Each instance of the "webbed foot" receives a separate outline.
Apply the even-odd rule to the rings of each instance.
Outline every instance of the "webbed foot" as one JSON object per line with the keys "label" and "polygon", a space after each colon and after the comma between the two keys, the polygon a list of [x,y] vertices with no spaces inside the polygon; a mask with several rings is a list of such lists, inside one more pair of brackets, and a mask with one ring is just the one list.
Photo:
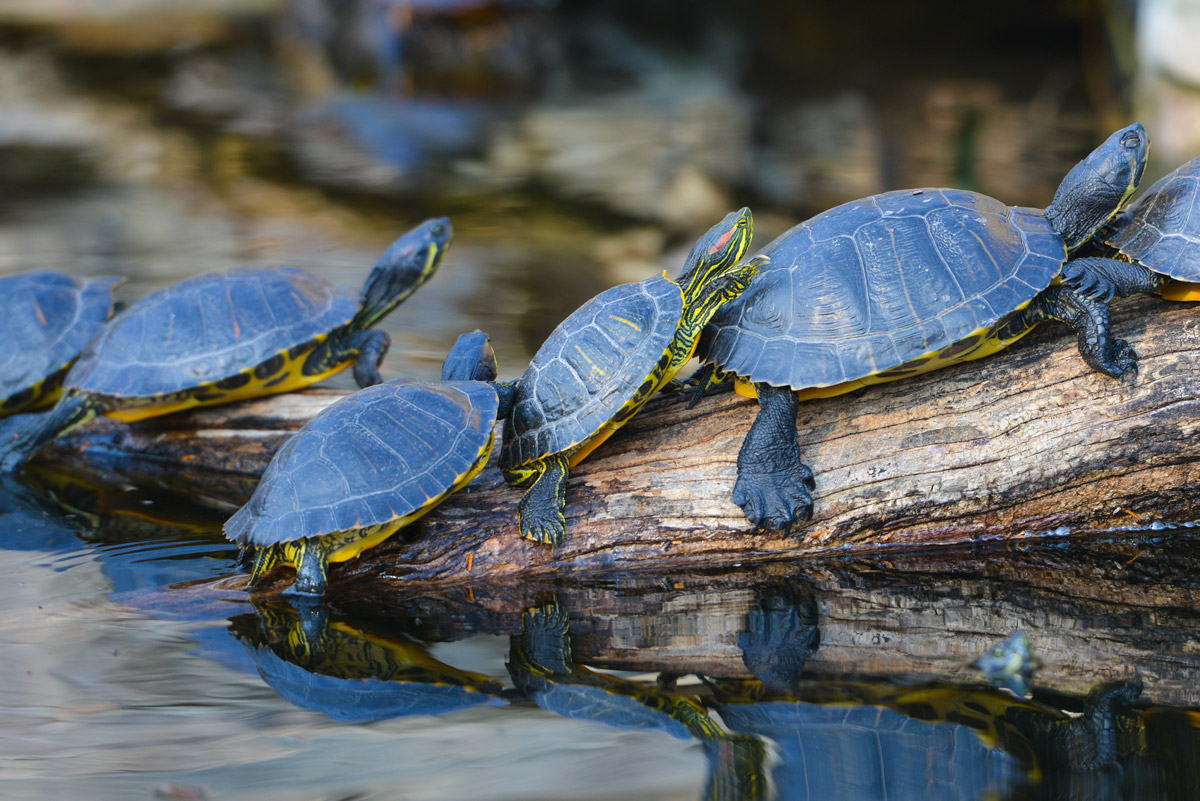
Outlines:
{"label": "webbed foot", "polygon": [[560,544],[565,534],[566,521],[564,516],[565,500],[565,487],[568,468],[566,456],[560,454],[547,457],[531,465],[533,478],[518,506],[518,526],[521,537],[542,544],[556,546]]}
{"label": "webbed foot", "polygon": [[565,537],[565,517],[561,512],[557,511],[546,513],[541,510],[532,510],[527,508],[523,500],[518,509],[518,523],[521,537],[537,543],[557,547]]}
{"label": "webbed foot", "polygon": [[799,453],[796,448],[797,461],[784,470],[776,471],[765,471],[744,468],[740,469],[732,496],[734,503],[741,507],[756,530],[781,530],[788,536],[794,524],[811,520],[813,512],[812,490],[816,487],[812,471],[798,460]]}

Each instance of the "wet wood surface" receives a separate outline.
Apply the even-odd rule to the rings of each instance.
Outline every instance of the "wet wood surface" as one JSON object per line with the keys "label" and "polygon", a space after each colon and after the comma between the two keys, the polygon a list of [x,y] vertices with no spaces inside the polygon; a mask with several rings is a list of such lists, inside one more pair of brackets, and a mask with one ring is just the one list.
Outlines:
{"label": "wet wood surface", "polygon": [[[730,497],[739,445],[757,410],[754,402],[726,393],[687,410],[684,396],[659,398],[573,472],[567,488],[568,539],[556,550],[520,540],[514,527],[518,492],[505,485],[493,463],[476,482],[402,535],[350,562],[335,566],[332,581],[367,578],[380,584],[580,570],[770,562],[839,549],[855,551],[1102,531],[1113,526],[1200,518],[1193,499],[1200,483],[1200,443],[1196,435],[1200,400],[1200,307],[1149,298],[1121,304],[1114,314],[1114,329],[1133,343],[1141,358],[1137,382],[1117,382],[1087,369],[1065,329],[1048,326],[994,357],[851,395],[802,403],[798,420],[802,455],[817,475],[815,520],[790,536],[753,533]],[[343,393],[311,391],[126,425],[101,420],[53,448],[49,455],[72,466],[116,470],[134,482],[159,484],[214,503],[238,504],[247,497],[270,456],[291,432]]]}

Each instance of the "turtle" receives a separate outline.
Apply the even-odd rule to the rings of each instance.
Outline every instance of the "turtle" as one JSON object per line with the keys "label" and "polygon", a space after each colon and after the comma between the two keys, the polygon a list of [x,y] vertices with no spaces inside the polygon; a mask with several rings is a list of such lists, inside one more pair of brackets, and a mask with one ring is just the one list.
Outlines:
{"label": "turtle", "polygon": [[796,434],[797,402],[803,397],[827,397],[988,355],[1016,341],[1042,320],[1066,321],[1079,332],[1079,349],[1088,365],[1117,378],[1136,371],[1136,355],[1128,343],[1110,338],[1107,307],[1056,282],[1068,257],[1119,210],[1137,186],[1145,166],[1149,140],[1137,123],[1118,131],[1069,172],[1046,210],[1010,206],[978,192],[942,188],[890,191],[837,206],[790,229],[758,252],[769,260],[747,292],[718,311],[701,336],[697,354],[705,365],[696,379],[702,389],[725,374],[737,377],[740,391],[759,397],[760,411],[740,450],[733,498],[756,528],[790,531],[794,524],[812,517],[813,472],[801,463]]}
{"label": "turtle", "polygon": [[0,417],[52,407],[61,395],[62,381],[70,367],[94,335],[112,316],[114,309],[113,289],[124,279],[110,276],[82,279],[54,271],[38,271],[0,277]]}
{"label": "turtle", "polygon": [[227,537],[255,550],[251,579],[252,586],[280,564],[296,567],[296,577],[287,594],[317,596],[326,593],[328,563],[349,560],[430,511],[453,493],[470,482],[485,465],[493,447],[495,421],[509,410],[515,387],[489,382],[496,377],[496,360],[486,333],[478,331],[460,336],[445,363],[442,382],[404,378],[362,389],[325,408],[290,438],[272,458],[250,500],[224,524]]}
{"label": "turtle", "polygon": [[254,613],[231,617],[229,627],[248,652],[264,681],[286,700],[303,708],[316,710],[338,721],[363,722],[415,715],[441,715],[472,707],[504,705],[502,682],[479,673],[457,669],[432,657],[425,646],[398,634],[331,615],[322,603],[301,602],[294,607],[277,601],[269,604],[253,602]]}
{"label": "turtle", "polygon": [[64,396],[53,410],[17,430],[0,448],[0,472],[11,472],[49,441],[99,414],[131,422],[194,407],[289,391],[313,384],[352,365],[356,382],[363,387],[381,382],[378,366],[390,342],[388,334],[371,328],[434,274],[453,236],[448,218],[429,219],[398,238],[382,255],[357,298],[352,290],[335,287],[307,271],[291,267],[241,268],[193,277],[142,298],[101,328],[63,379]]}
{"label": "turtle", "polygon": [[526,490],[517,510],[520,536],[545,545],[558,545],[565,532],[565,483],[568,471],[630,419],[692,356],[699,332],[717,308],[744,292],[762,260],[738,264],[752,237],[753,221],[749,208],[728,214],[694,244],[677,281],[661,276],[608,289],[590,300],[561,322],[539,349],[519,381],[515,403],[505,426],[500,462],[507,483]]}
{"label": "turtle", "polygon": [[1158,294],[1169,300],[1200,301],[1200,157],[1182,165],[1152,185],[1102,229],[1096,238],[1102,252],[1117,259],[1077,258],[1064,267],[1063,278],[1081,293],[1100,301],[1140,294]]}

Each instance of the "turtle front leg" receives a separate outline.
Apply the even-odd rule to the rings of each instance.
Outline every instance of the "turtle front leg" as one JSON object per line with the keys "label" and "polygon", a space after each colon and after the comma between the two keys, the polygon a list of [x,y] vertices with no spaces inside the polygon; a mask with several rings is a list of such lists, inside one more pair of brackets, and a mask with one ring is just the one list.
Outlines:
{"label": "turtle front leg", "polygon": [[568,460],[566,455],[554,454],[530,465],[532,479],[518,507],[518,525],[521,537],[540,543],[556,546],[560,544],[564,536],[566,523],[564,514],[566,480],[568,473]]}
{"label": "turtle front leg", "polygon": [[1065,285],[1056,285],[1048,288],[1026,308],[1026,321],[1031,325],[1040,320],[1055,320],[1071,326],[1077,333],[1079,351],[1085,362],[1094,369],[1118,380],[1128,373],[1136,374],[1137,364],[1135,352],[1126,340],[1112,338],[1109,323],[1109,312],[1106,304],[1080,294]]}
{"label": "turtle front leg", "polygon": [[327,561],[325,551],[316,543],[310,540],[305,540],[300,544],[295,579],[292,585],[282,592],[287,595],[310,596],[324,596],[327,586]]}
{"label": "turtle front leg", "polygon": [[811,491],[815,484],[811,470],[800,461],[800,451],[796,439],[796,418],[799,400],[789,387],[776,388],[760,382],[756,386],[760,410],[743,443],[738,456],[738,474],[733,493],[733,501],[744,510],[748,519],[758,529],[779,529],[789,534],[793,524],[810,519],[812,515]]}
{"label": "turtle front leg", "polygon": [[[268,546],[255,546],[245,545],[242,553],[249,552],[252,556],[249,585],[252,588],[264,577],[272,571],[280,562],[279,546],[274,545]],[[239,554],[239,567],[242,558]]]}
{"label": "turtle front leg", "polygon": [[302,368],[303,374],[309,376],[325,373],[350,360],[354,359],[353,370],[354,378],[360,389],[383,382],[378,368],[390,347],[390,336],[385,332],[373,329],[366,329],[348,333],[338,334],[322,343],[308,356]]}
{"label": "turtle front leg", "polygon": [[350,342],[350,347],[358,353],[353,368],[354,378],[359,387],[363,388],[381,383],[382,379],[379,368],[390,346],[390,337],[386,332],[374,329],[369,329],[356,333]]}
{"label": "turtle front leg", "polygon": [[1113,299],[1142,294],[1159,294],[1167,280],[1142,265],[1110,258],[1090,257],[1075,259],[1069,262],[1063,268],[1062,279],[1085,298],[1104,303]]}

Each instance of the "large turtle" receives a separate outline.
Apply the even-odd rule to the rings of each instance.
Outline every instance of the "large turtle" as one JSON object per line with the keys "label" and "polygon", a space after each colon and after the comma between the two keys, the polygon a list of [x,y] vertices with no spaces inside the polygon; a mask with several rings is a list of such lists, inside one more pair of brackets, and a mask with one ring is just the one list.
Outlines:
{"label": "large turtle", "polygon": [[674,282],[664,276],[611,288],[584,304],[559,325],[540,348],[520,380],[516,401],[505,429],[500,465],[509,484],[527,489],[517,511],[521,537],[556,546],[565,533],[565,484],[568,471],[630,419],[692,356],[699,333],[716,310],[743,292],[763,259],[737,265],[752,237],[752,216],[748,208],[729,214],[693,246],[680,277]]}
{"label": "large turtle", "polygon": [[94,335],[112,316],[114,305],[112,291],[123,279],[112,277],[81,279],[50,270],[0,277],[0,417],[21,412],[35,411],[52,406],[60,398],[62,382],[69,368]]}
{"label": "large turtle", "polygon": [[477,331],[462,335],[445,361],[442,382],[400,379],[364,389],[334,403],[314,417],[284,444],[271,460],[251,499],[224,524],[227,537],[257,550],[250,581],[256,583],[279,564],[295,566],[297,574],[289,593],[320,596],[326,590],[327,563],[349,560],[430,511],[453,493],[470,482],[487,462],[494,440],[493,423],[510,409],[514,388],[490,382],[496,377],[496,359],[486,334]]}
{"label": "large turtle", "polygon": [[794,523],[812,517],[812,472],[801,463],[795,426],[799,398],[836,395],[868,384],[898,379],[992,353],[1012,343],[1042,320],[1061,320],[1078,329],[1080,351],[1089,365],[1115,378],[1136,368],[1135,355],[1126,343],[1110,339],[1106,306],[1059,285],[1052,286],[1069,254],[1084,243],[1121,208],[1141,178],[1149,143],[1142,126],[1135,124],[1117,132],[1069,172],[1046,210],[1010,207],[979,193],[949,189],[891,191],[838,206],[792,228],[759,252],[769,260],[747,292],[718,311],[702,335],[697,355],[710,366],[736,375],[743,387],[753,384],[761,409],[741,448],[733,498],[756,527],[789,530]]}
{"label": "large turtle", "polygon": [[388,248],[372,270],[360,294],[331,285],[304,270],[292,268],[245,268],[193,277],[139,300],[101,329],[63,380],[64,396],[54,410],[22,427],[9,442],[0,443],[0,472],[12,471],[49,441],[98,414],[130,422],[184,409],[294,390],[319,381],[352,365],[360,387],[380,382],[378,366],[390,342],[388,334],[371,328],[434,273],[453,236],[448,218],[430,219],[400,237]]}
{"label": "large turtle", "polygon": [[1096,237],[1117,260],[1089,258],[1072,260],[1064,270],[1064,279],[1085,295],[1102,301],[1139,294],[1158,294],[1169,300],[1200,300],[1200,157],[1184,164],[1155,183],[1115,217]]}

